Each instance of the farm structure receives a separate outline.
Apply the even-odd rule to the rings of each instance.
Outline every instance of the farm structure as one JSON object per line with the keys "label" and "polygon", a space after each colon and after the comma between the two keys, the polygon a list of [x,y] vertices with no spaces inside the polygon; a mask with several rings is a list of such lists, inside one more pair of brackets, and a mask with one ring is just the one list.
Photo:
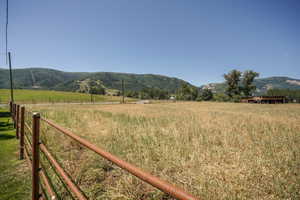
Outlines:
{"label": "farm structure", "polygon": [[271,104],[286,103],[287,101],[286,102],[286,97],[284,96],[256,96],[252,97],[243,97],[241,100],[242,103],[254,103],[267,104]]}

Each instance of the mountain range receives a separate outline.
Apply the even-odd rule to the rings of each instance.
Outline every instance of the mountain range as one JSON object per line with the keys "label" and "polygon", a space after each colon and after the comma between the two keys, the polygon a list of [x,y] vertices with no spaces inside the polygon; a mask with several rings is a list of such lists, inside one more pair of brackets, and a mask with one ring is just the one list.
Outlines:
{"label": "mountain range", "polygon": [[[193,85],[188,82],[178,78],[152,74],[135,74],[127,73],[105,72],[67,72],[46,68],[25,68],[21,69],[13,69],[14,86],[15,88],[26,89],[38,89],[51,90],[72,91],[76,91],[78,87],[78,82],[87,79],[92,79],[101,80],[104,86],[109,89],[121,90],[121,81],[124,79],[126,90],[139,91],[146,88],[158,88],[173,93],[183,84]],[[300,89],[300,79],[277,76],[279,77],[272,77],[255,79],[254,84],[257,88],[256,93],[261,94],[265,93],[268,89],[276,88],[283,89]],[[9,70],[0,68],[0,89],[9,88]],[[224,92],[226,87],[225,83],[212,83],[200,86],[199,88],[208,88],[215,92]]]}

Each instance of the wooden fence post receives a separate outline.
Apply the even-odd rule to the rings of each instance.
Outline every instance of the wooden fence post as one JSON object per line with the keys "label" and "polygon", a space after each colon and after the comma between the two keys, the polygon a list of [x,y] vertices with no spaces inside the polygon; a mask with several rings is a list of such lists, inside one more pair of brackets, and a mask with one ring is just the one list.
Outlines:
{"label": "wooden fence post", "polygon": [[17,105],[16,112],[16,138],[19,139],[19,121],[20,115],[19,117],[20,113],[20,105]]}
{"label": "wooden fence post", "polygon": [[38,113],[34,113],[32,119],[32,159],[32,200],[39,200],[40,196],[39,189],[39,169],[40,171],[39,164],[39,143],[40,123],[40,114]]}
{"label": "wooden fence post", "polygon": [[20,122],[20,158],[21,160],[24,159],[24,133],[25,117],[25,107],[23,106],[21,107]]}

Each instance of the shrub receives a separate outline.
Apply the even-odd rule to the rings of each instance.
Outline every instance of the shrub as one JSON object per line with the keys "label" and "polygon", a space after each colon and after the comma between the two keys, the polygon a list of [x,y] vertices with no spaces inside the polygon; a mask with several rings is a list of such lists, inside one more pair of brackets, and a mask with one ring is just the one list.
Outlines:
{"label": "shrub", "polygon": [[226,102],[230,100],[229,96],[223,93],[217,93],[213,95],[213,100],[219,102]]}

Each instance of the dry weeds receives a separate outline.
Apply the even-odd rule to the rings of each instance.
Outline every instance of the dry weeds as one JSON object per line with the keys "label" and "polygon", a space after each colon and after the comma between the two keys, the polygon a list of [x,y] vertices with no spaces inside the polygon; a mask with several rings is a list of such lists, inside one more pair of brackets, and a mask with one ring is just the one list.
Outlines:
{"label": "dry weeds", "polygon": [[[125,160],[187,190],[195,195],[205,199],[300,199],[300,104],[272,105],[238,104],[230,103],[202,103],[192,102],[186,103],[152,104],[142,105],[102,105],[60,106],[33,106],[31,109],[40,111],[43,115],[72,130],[76,133]],[[43,126],[43,140],[50,146],[53,151],[57,151],[56,155],[87,194],[93,199],[168,199],[168,197],[150,186],[142,182],[108,162],[81,147],[53,130]]]}

